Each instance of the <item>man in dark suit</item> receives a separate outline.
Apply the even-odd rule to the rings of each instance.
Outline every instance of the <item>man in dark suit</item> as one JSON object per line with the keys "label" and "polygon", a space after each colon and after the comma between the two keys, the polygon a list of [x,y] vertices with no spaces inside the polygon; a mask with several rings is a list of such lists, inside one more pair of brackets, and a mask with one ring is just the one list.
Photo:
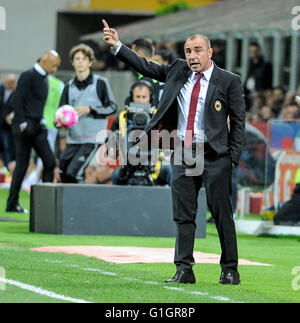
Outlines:
{"label": "man in dark suit", "polygon": [[[204,35],[194,35],[188,38],[184,47],[186,60],[177,59],[170,65],[161,65],[150,62],[131,51],[119,41],[118,34],[116,30],[109,27],[104,19],[103,38],[112,48],[118,58],[144,75],[165,83],[164,90],[156,113],[145,130],[146,133],[152,136],[151,141],[154,142],[153,133],[158,134],[154,130],[166,130],[171,131],[176,129],[178,138],[181,140],[179,148],[187,147],[197,154],[197,146],[201,147],[204,164],[203,169],[197,174],[189,172],[191,166],[184,157],[181,163],[175,162],[176,149],[179,145],[175,145],[172,161],[172,190],[173,214],[177,230],[174,262],[177,270],[174,276],[164,282],[187,283],[195,283],[195,277],[192,268],[194,264],[193,251],[196,225],[195,220],[197,209],[198,193],[203,183],[205,187],[208,207],[216,223],[222,250],[220,262],[221,270],[220,284],[236,285],[240,283],[238,268],[238,254],[235,227],[232,214],[232,208],[230,199],[232,168],[238,164],[241,154],[244,135],[245,121],[245,108],[240,78],[236,75],[219,68],[211,61],[212,51],[209,40]],[[228,117],[230,121],[230,132],[227,123]]]}
{"label": "man in dark suit", "polygon": [[262,50],[260,46],[257,42],[251,42],[249,46],[249,63],[247,75],[246,80],[244,85],[246,106],[246,110],[250,110],[253,98],[253,91],[260,92],[267,90],[272,89],[272,85],[273,71],[272,64],[266,60],[263,54]]}
{"label": "man in dark suit", "polygon": [[42,178],[43,182],[53,182],[54,170],[56,163],[55,157],[52,152],[47,139],[47,130],[43,116],[44,108],[48,93],[48,83],[47,76],[56,72],[60,62],[60,56],[54,51],[49,49],[33,67],[25,71],[21,74],[11,103],[14,111],[14,117],[12,123],[12,129],[16,146],[16,167],[13,173],[6,209],[6,212],[28,213],[19,203],[19,194],[22,182],[26,174],[27,169],[29,165],[31,151],[33,147],[38,155],[42,159],[44,168]]}

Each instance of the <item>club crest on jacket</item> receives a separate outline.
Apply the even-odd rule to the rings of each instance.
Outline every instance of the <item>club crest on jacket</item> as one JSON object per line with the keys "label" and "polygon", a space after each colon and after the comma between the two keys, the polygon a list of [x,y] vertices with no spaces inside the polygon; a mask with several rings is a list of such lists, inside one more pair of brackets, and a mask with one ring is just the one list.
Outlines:
{"label": "club crest on jacket", "polygon": [[222,105],[220,101],[218,100],[216,100],[214,106],[216,111],[219,111],[217,112],[221,111]]}

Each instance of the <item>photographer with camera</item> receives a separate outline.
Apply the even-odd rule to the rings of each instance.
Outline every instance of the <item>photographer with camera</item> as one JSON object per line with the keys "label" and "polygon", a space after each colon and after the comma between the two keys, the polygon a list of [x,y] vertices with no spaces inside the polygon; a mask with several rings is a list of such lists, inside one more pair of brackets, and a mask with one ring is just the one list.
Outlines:
{"label": "photographer with camera", "polygon": [[[128,154],[129,148],[128,137],[130,136],[130,132],[136,130],[144,130],[153,115],[156,111],[156,109],[153,105],[155,101],[153,85],[145,80],[139,80],[132,85],[129,96],[125,101],[125,108],[114,121],[110,130],[118,134],[118,142],[125,144],[125,154]],[[154,185],[170,185],[171,171],[170,166],[162,165],[163,156],[161,152],[156,155],[150,152],[149,159],[149,165],[131,165],[129,162],[125,165],[121,165],[113,171],[112,176],[113,184],[122,185],[145,185],[149,186]]]}

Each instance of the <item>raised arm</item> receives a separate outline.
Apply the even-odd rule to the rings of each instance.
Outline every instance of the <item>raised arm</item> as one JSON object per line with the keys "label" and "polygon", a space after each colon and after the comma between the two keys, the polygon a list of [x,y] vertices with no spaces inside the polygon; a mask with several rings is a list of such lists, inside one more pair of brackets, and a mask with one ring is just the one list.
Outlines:
{"label": "raised arm", "polygon": [[144,76],[149,77],[156,80],[161,82],[165,82],[167,73],[169,69],[169,65],[162,65],[146,60],[145,58],[138,55],[120,42],[118,34],[116,30],[112,28],[110,28],[106,21],[103,18],[102,22],[104,26],[103,31],[103,40],[111,47],[114,52],[117,52],[116,57],[118,58]]}

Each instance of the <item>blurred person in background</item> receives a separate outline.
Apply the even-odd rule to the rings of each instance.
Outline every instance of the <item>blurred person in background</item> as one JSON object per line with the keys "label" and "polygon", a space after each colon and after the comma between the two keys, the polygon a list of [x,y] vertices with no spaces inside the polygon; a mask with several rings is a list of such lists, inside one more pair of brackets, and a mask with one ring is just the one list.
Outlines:
{"label": "blurred person in background", "polygon": [[247,122],[249,122],[258,123],[263,121],[261,114],[261,112],[255,112],[251,114],[247,114]]}
{"label": "blurred person in background", "polygon": [[156,50],[163,49],[167,49],[174,53],[176,57],[178,52],[177,44],[173,42],[168,40],[163,40],[165,41],[161,41],[157,43],[156,44]]}
{"label": "blurred person in background", "polygon": [[[131,45],[131,49],[137,54],[143,57],[149,61],[154,61],[155,47],[151,39],[147,38],[139,38],[134,41]],[[148,78],[150,77],[145,77],[139,73],[137,73],[137,76],[138,80],[145,80],[149,82],[153,85],[154,91],[154,106],[158,106],[159,100],[160,86],[158,81],[154,79]]]}
{"label": "blurred person in background", "polygon": [[264,91],[272,88],[272,64],[266,61],[263,55],[260,45],[256,42],[251,42],[249,46],[249,66],[245,83],[244,87],[245,89],[245,95],[246,107],[247,111],[250,108],[253,91]]}
{"label": "blurred person in background", "polygon": [[260,112],[260,114],[262,122],[268,122],[269,120],[274,118],[275,116],[271,107],[267,105],[266,105],[264,106],[263,106]]}
{"label": "blurred person in background", "polygon": [[283,102],[283,106],[290,104],[294,104],[292,103],[298,104],[295,101],[295,97],[296,93],[291,91],[289,93],[288,91],[285,95],[284,101]]}
{"label": "blurred person in background", "polygon": [[271,106],[272,106],[273,102],[273,90],[266,90],[264,91],[263,92],[264,97],[265,101],[265,104]]}
{"label": "blurred person in background", "polygon": [[[62,92],[64,87],[64,83],[55,77],[51,75],[48,78],[48,94],[46,102],[44,109],[44,115],[43,115],[48,133],[47,138],[51,149],[54,154],[55,152],[55,147],[58,131],[54,124],[55,114],[58,108]],[[36,165],[36,176],[34,184],[39,183],[42,170],[43,166],[41,158],[38,158]]]}
{"label": "blurred person in background", "polygon": [[[93,48],[95,57],[95,61],[92,67],[93,71],[104,71],[121,70],[125,69],[125,64],[122,62],[116,59],[109,49],[105,44],[100,44],[95,48]],[[90,44],[85,44],[88,45]]]}
{"label": "blurred person in background", "polygon": [[273,89],[272,98],[272,102],[271,107],[275,117],[277,117],[281,111],[284,105],[285,97],[285,93],[284,89],[280,87],[277,87]]}
{"label": "blurred person in background", "polygon": [[[130,90],[130,94],[127,100],[129,106],[132,104],[149,105],[154,108],[154,90],[152,84],[145,80],[139,80],[133,84]],[[162,160],[158,159],[152,160],[154,165],[150,167],[151,176],[153,177],[153,181],[155,185],[171,185],[171,167],[167,165],[162,165]],[[126,124],[127,137],[128,137],[133,121],[127,118],[126,110],[123,110],[124,114],[121,114],[121,117],[115,119],[111,127],[111,131],[115,132],[124,127],[126,125],[122,125],[123,115],[125,116]],[[115,169],[112,174],[112,182],[114,185],[123,184],[127,179],[125,170],[128,167],[122,165]],[[164,157],[161,154],[160,157]]]}
{"label": "blurred person in background", "polygon": [[[283,225],[300,226],[300,167],[299,167],[296,174],[294,182],[295,186],[291,198],[282,205],[280,205],[275,215],[273,220],[275,225]],[[294,146],[294,151],[300,151],[300,147],[299,143],[295,139]],[[295,100],[295,104],[300,108],[300,101],[296,96]],[[297,93],[298,97],[300,93],[298,88]],[[294,107],[290,112],[295,112]],[[300,116],[298,111],[296,117]],[[300,132],[298,129],[298,133]]]}
{"label": "blurred person in background", "polygon": [[13,114],[11,103],[15,89],[16,85],[16,75],[12,74],[8,74],[5,78],[4,83],[0,85],[0,147],[2,147],[2,155],[6,168],[10,162],[15,159],[15,146],[11,126],[12,122]]}
{"label": "blurred person in background", "polygon": [[[176,57],[175,52],[170,49],[166,47],[160,47],[159,49],[155,51],[155,53],[153,57],[153,61],[157,62],[159,64],[166,64],[164,65],[172,64]],[[163,82],[159,82],[159,92],[158,97],[160,101],[164,86],[164,83]]]}
{"label": "blurred person in background", "polygon": [[219,39],[212,41],[213,54],[212,59],[216,64],[219,67],[223,69],[225,69],[226,65],[226,54],[225,50],[224,45],[225,42]]}
{"label": "blurred person in background", "polygon": [[67,144],[65,149],[61,156],[59,165],[61,180],[64,183],[85,183],[85,170],[96,153],[100,145],[104,143],[105,138],[101,136],[97,136],[98,132],[107,130],[107,116],[114,114],[117,110],[117,106],[109,83],[107,79],[94,74],[91,70],[91,68],[95,60],[94,53],[91,47],[84,44],[79,44],[71,49],[70,54],[70,60],[77,75],[65,85],[59,105],[59,106],[70,105],[75,108],[79,118],[78,123],[72,127],[67,129]]}
{"label": "blurred person in background", "polygon": [[14,74],[8,74],[6,76],[3,84],[0,84],[0,106],[2,106],[2,104],[5,104],[10,96],[14,91],[16,87],[16,75]]}
{"label": "blurred person in background", "polygon": [[89,165],[85,170],[85,184],[111,184],[111,179],[113,170],[111,168],[101,165]]}
{"label": "blurred person in background", "polygon": [[299,108],[296,103],[292,103],[284,106],[282,110],[278,116],[277,119],[284,120],[295,120],[298,114],[299,110]]}
{"label": "blurred person in background", "polygon": [[250,109],[249,110],[250,113],[259,112],[260,112],[262,108],[265,104],[265,99],[264,95],[260,92],[254,92],[253,95]]}
{"label": "blurred person in background", "polygon": [[34,66],[21,74],[13,97],[12,104],[14,112],[14,116],[12,126],[16,147],[16,167],[13,173],[12,180],[6,210],[8,212],[17,212],[28,213],[19,204],[19,192],[28,167],[32,148],[34,148],[38,156],[42,158],[44,170],[42,178],[43,182],[52,182],[54,177],[54,170],[56,163],[54,156],[47,139],[47,129],[43,117],[44,109],[48,93],[48,81],[47,76],[56,72],[61,62],[59,55],[53,50],[48,50]]}

